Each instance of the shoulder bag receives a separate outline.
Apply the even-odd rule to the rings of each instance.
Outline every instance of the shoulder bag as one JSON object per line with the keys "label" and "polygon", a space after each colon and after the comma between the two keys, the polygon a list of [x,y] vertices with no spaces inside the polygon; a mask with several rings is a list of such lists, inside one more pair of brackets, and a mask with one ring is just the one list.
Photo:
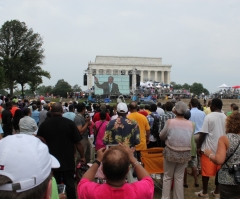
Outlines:
{"label": "shoulder bag", "polygon": [[96,131],[96,136],[95,134],[93,144],[95,145],[96,144],[96,140],[98,133],[98,132],[100,129],[103,123],[105,123],[105,121],[101,123],[99,127]]}
{"label": "shoulder bag", "polygon": [[[234,174],[234,178],[237,184],[239,184],[240,182],[240,165],[235,165],[234,164],[232,168],[231,166],[231,169],[227,163],[230,158],[234,155],[238,148],[240,144],[240,140],[239,142],[233,153],[226,159],[222,165],[222,167],[225,163],[227,165],[229,173]],[[221,168],[217,171],[215,178],[215,184],[216,186],[219,185],[218,179],[218,175],[219,171]],[[235,173],[235,171],[234,166],[237,167],[238,169],[238,171],[237,169]],[[235,175],[237,174],[238,176]]]}

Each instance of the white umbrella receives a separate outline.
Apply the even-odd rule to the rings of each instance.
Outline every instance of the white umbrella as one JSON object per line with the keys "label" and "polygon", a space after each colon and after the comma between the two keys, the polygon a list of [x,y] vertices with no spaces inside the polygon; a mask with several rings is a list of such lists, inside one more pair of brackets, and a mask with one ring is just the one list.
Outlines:
{"label": "white umbrella", "polygon": [[226,88],[230,88],[230,86],[225,85],[227,84],[223,84],[220,86],[218,87],[222,89]]}

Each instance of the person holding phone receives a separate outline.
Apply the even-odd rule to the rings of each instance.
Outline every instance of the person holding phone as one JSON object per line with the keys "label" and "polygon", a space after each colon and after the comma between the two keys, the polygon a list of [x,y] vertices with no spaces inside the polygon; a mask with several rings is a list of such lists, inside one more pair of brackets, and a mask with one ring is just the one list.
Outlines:
{"label": "person holding phone", "polygon": [[[79,199],[98,198],[125,198],[138,199],[136,198],[152,199],[154,194],[154,185],[153,181],[146,170],[144,169],[134,156],[133,151],[129,146],[125,145],[119,144],[119,146],[113,146],[108,149],[103,148],[97,151],[97,158],[92,165],[83,176],[77,187],[77,193]],[[102,169],[106,179],[106,184],[99,184],[94,182],[95,175],[102,161]],[[138,181],[133,183],[126,183],[125,179],[128,172],[131,163],[135,171],[138,179]]]}
{"label": "person holding phone", "polygon": [[90,143],[88,139],[89,132],[90,120],[89,114],[86,114],[86,105],[83,103],[78,103],[76,107],[77,111],[77,113],[74,119],[74,123],[75,123],[83,139],[81,141],[82,146],[83,144],[84,149],[84,153],[86,161],[88,164],[90,161]]}

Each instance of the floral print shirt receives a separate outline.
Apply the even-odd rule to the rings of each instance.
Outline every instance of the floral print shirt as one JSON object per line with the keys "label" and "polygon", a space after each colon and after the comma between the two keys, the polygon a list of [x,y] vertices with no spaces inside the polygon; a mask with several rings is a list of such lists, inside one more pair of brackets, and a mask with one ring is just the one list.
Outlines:
{"label": "floral print shirt", "polygon": [[[240,146],[239,146],[235,153],[230,158],[227,162],[228,163],[223,164],[221,169],[219,170],[218,179],[218,180],[220,184],[231,185],[237,185],[237,184],[234,179],[234,175],[229,173],[228,170],[228,168],[232,168],[233,164],[235,164],[239,165],[240,163]],[[240,135],[238,134],[229,133],[226,135],[229,141],[229,146],[226,152],[226,159],[232,154],[238,145],[240,141]]]}
{"label": "floral print shirt", "polygon": [[134,146],[140,143],[139,134],[139,128],[137,122],[133,120],[129,119],[125,117],[118,117],[118,118],[109,122],[106,128],[105,134],[103,140],[103,141],[105,145],[112,144],[116,144],[121,143],[130,147],[136,147]]}

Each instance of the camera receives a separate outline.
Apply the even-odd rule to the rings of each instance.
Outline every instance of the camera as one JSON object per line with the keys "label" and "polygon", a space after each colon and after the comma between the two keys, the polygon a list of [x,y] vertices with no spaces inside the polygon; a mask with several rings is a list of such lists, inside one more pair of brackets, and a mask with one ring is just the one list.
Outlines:
{"label": "camera", "polygon": [[106,145],[107,150],[108,149],[114,146],[118,146],[118,144],[108,144],[110,145]]}
{"label": "camera", "polygon": [[84,118],[89,118],[89,114],[88,113],[84,113]]}
{"label": "camera", "polygon": [[240,164],[233,164],[232,167],[228,168],[229,174],[233,174],[234,178],[236,184],[240,184]]}
{"label": "camera", "polygon": [[232,167],[228,168],[229,174],[233,174],[238,171],[240,171],[240,165],[234,164],[233,163]]}

